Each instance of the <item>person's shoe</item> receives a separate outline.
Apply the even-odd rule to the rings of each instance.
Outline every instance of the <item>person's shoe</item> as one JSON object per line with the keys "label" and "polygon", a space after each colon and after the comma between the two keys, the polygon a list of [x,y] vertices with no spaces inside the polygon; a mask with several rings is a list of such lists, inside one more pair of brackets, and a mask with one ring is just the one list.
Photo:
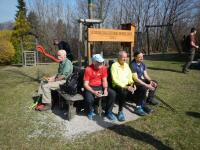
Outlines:
{"label": "person's shoe", "polygon": [[186,74],[187,73],[189,73],[189,70],[187,69],[183,69],[182,72]]}
{"label": "person's shoe", "polygon": [[125,116],[123,112],[121,110],[118,114],[118,116],[117,116],[119,121],[125,121]]}
{"label": "person's shoe", "polygon": [[152,109],[147,106],[143,106],[142,108],[144,112],[148,113],[149,114],[153,112],[153,109]]}
{"label": "person's shoe", "polygon": [[144,116],[147,115],[144,111],[141,106],[137,106],[134,112],[138,115],[140,116]]}
{"label": "person's shoe", "polygon": [[92,111],[87,114],[89,115],[87,115],[89,120],[93,120],[93,118],[96,114]]}
{"label": "person's shoe", "polygon": [[50,110],[51,109],[51,105],[49,104],[39,103],[39,105],[38,103],[35,109],[35,110],[42,111]]}
{"label": "person's shoe", "polygon": [[150,100],[147,100],[147,103],[152,105],[156,105],[160,104],[160,100],[159,102],[158,100],[154,98]]}
{"label": "person's shoe", "polygon": [[106,119],[107,118],[112,121],[116,121],[116,117],[115,116],[112,112],[108,112],[106,115]]}

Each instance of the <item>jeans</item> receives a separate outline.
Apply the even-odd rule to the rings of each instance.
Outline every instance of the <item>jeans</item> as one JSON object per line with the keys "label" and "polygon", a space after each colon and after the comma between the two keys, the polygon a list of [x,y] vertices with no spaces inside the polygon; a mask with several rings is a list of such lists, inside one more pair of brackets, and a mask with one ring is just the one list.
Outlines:
{"label": "jeans", "polygon": [[188,57],[186,62],[183,67],[183,71],[187,71],[192,63],[193,60],[195,55],[195,49],[193,48],[194,49],[190,49],[188,53],[187,52]]}

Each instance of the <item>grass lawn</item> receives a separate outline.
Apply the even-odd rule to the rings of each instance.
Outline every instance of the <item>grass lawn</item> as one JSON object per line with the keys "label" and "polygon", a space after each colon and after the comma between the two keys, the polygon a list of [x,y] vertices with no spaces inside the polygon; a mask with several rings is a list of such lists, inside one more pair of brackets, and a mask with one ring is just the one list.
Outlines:
{"label": "grass lawn", "polygon": [[[159,81],[159,88],[156,94],[163,99],[169,104],[175,108],[177,112],[174,113],[162,105],[159,107],[153,107],[155,111],[154,113],[148,116],[139,118],[138,120],[129,122],[125,124],[106,129],[74,140],[67,140],[62,133],[64,129],[60,128],[53,119],[44,112],[37,112],[27,109],[32,103],[32,95],[39,85],[37,79],[44,75],[50,75],[56,73],[57,69],[57,64],[35,67],[25,67],[27,68],[8,66],[1,66],[0,71],[0,149],[11,149],[15,150],[28,149],[54,150],[63,149],[123,149],[163,149],[183,149],[187,150],[194,149],[200,149],[200,141],[199,143],[200,134],[200,70],[193,69],[189,74],[181,74],[181,66],[184,62],[164,59],[162,60],[147,60],[145,61],[149,68],[149,74],[155,79]],[[80,126],[84,126],[84,124],[80,124]]]}

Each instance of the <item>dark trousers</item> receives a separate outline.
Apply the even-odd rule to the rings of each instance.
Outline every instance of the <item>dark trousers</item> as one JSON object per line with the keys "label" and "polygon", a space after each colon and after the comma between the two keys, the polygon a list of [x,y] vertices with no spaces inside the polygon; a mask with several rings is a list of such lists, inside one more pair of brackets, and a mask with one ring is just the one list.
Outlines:
{"label": "dark trousers", "polygon": [[188,57],[186,61],[186,62],[183,67],[183,71],[187,71],[191,65],[195,55],[195,49],[193,48],[192,50],[191,48],[187,54],[188,56],[186,57]]}
{"label": "dark trousers", "polygon": [[[155,94],[157,87],[156,87],[154,91],[150,90],[149,89],[149,93],[148,93],[146,101],[149,102],[147,101],[152,101],[155,95]],[[149,84],[151,83],[147,80],[145,79],[142,81],[148,84]],[[158,85],[158,82],[155,80],[151,80],[154,82]],[[141,86],[143,85],[136,85],[136,87]],[[146,93],[148,89],[144,87],[142,87],[146,89]]]}
{"label": "dark trousers", "polygon": [[134,94],[131,94],[131,92],[124,88],[122,88],[117,86],[113,88],[116,92],[118,95],[117,94],[118,98],[119,106],[119,111],[123,111],[123,108],[125,104],[126,98],[129,97],[137,101],[135,101],[136,103],[136,105],[141,105],[145,103],[146,94],[146,90],[145,88],[141,86],[137,87],[136,92],[135,90]]}
{"label": "dark trousers", "polygon": [[[106,104],[105,113],[112,112],[113,107],[115,100],[116,96],[116,92],[113,90],[109,88],[108,89],[108,96],[106,97],[102,97],[106,99]],[[90,91],[86,90],[85,89],[84,95],[86,106],[87,111],[89,112],[93,111],[93,106],[95,98],[95,94],[94,96]],[[93,87],[92,86],[93,90],[99,91],[103,91],[103,88],[101,87]]]}

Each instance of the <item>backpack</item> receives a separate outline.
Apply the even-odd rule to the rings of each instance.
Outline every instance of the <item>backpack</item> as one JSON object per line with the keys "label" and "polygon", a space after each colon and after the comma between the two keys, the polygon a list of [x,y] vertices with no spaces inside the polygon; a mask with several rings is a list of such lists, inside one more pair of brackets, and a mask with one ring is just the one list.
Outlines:
{"label": "backpack", "polygon": [[187,35],[187,36],[183,38],[182,45],[184,53],[185,52],[189,51],[190,47],[190,35]]}
{"label": "backpack", "polygon": [[78,71],[76,72],[72,72],[74,73],[70,74],[66,80],[66,82],[62,85],[60,87],[61,91],[70,95],[73,96],[78,93],[81,93],[81,89],[83,85],[82,72],[78,72]]}

